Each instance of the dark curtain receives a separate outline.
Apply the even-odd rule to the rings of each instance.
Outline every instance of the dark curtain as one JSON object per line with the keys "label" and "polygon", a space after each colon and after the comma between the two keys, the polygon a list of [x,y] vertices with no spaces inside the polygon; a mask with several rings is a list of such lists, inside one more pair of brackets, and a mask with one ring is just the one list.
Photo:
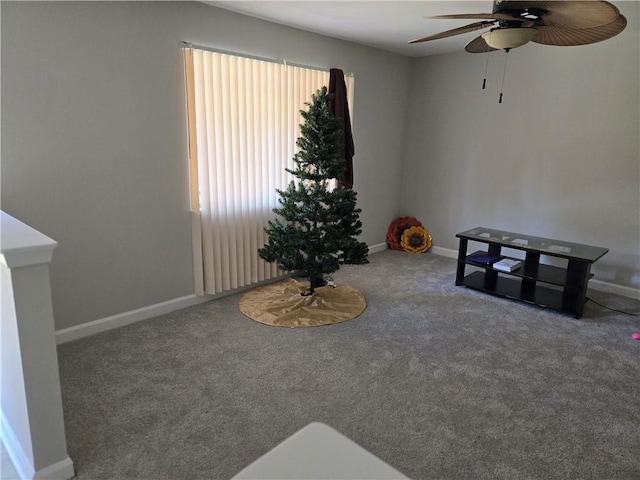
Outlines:
{"label": "dark curtain", "polygon": [[341,120],[343,127],[343,134],[340,141],[344,147],[344,153],[346,168],[343,176],[338,179],[345,188],[351,189],[353,186],[353,161],[354,149],[348,103],[347,98],[347,90],[343,71],[339,69],[333,68],[330,71],[329,87],[328,92],[334,95],[329,106],[332,113]]}

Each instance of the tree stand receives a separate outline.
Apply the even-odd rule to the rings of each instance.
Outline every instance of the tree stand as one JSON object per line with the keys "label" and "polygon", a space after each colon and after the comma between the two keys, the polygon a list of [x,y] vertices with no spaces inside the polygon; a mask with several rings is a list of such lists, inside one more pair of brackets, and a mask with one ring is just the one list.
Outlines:
{"label": "tree stand", "polygon": [[327,282],[322,275],[312,275],[309,277],[310,285],[310,290],[301,293],[302,297],[303,296],[313,295],[315,288],[326,286]]}

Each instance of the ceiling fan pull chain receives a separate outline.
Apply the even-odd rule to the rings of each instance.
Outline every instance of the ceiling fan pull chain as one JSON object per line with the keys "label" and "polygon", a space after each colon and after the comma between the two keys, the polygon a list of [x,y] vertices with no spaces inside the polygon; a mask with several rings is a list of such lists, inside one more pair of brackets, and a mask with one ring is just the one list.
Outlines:
{"label": "ceiling fan pull chain", "polygon": [[[491,51],[491,50],[487,45],[486,59],[484,76],[482,89],[485,89],[486,85],[487,73],[488,71],[489,55]],[[491,38],[491,32],[489,32],[489,38]]]}
{"label": "ceiling fan pull chain", "polygon": [[488,67],[489,56],[489,52],[487,52],[486,57],[486,62],[484,76],[482,88],[483,90],[486,88],[486,84]]}
{"label": "ceiling fan pull chain", "polygon": [[503,74],[501,86],[501,90],[499,99],[499,103],[502,103],[503,93],[504,81],[506,74],[508,56],[510,49],[506,47],[505,52],[505,58]]}

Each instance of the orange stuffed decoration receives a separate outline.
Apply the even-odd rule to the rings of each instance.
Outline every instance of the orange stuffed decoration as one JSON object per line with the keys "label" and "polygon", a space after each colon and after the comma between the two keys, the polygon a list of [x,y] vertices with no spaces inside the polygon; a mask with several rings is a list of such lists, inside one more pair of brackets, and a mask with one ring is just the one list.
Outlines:
{"label": "orange stuffed decoration", "polygon": [[401,238],[401,245],[405,251],[413,253],[423,253],[431,247],[432,239],[428,231],[421,226],[412,226],[405,230],[404,231]]}
{"label": "orange stuffed decoration", "polygon": [[405,230],[413,226],[422,227],[422,223],[414,217],[407,216],[398,218],[392,222],[388,229],[386,239],[388,244],[391,249],[400,250],[404,250],[401,244],[402,235]]}

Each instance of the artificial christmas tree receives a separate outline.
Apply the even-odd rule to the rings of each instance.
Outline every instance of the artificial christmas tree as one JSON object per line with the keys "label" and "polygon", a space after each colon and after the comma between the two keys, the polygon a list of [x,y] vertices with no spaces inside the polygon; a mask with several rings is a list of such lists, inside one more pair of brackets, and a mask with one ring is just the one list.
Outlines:
{"label": "artificial christmas tree", "polygon": [[329,110],[329,96],[325,86],[313,95],[307,111],[301,111],[304,122],[301,126],[301,134],[296,143],[301,150],[294,156],[295,169],[285,169],[299,180],[291,181],[286,190],[278,190],[280,207],[272,210],[279,216],[265,227],[269,242],[258,251],[260,257],[269,262],[277,262],[280,269],[287,271],[303,271],[309,276],[310,290],[305,294],[313,294],[315,288],[325,285],[324,275],[338,270],[341,264],[367,264],[368,246],[357,240],[362,224],[359,218],[360,209],[356,208],[356,192],[339,185],[331,190],[331,181],[343,174],[346,166],[342,149],[338,141],[342,132],[340,121]]}

